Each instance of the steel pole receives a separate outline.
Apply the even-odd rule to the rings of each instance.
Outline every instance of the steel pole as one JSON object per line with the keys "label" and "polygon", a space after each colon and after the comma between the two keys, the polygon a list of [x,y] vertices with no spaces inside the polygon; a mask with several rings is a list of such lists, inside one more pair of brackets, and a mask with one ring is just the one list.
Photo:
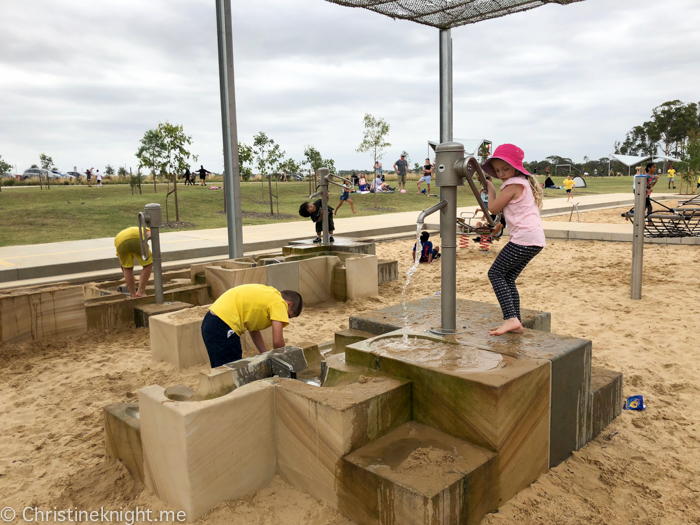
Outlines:
{"label": "steel pole", "polygon": [[440,84],[440,143],[452,142],[453,138],[453,102],[452,79],[452,50],[451,29],[440,29],[440,50],[439,56]]}
{"label": "steel pole", "polygon": [[155,300],[156,304],[164,304],[164,294],[162,272],[162,260],[159,233],[159,229],[162,225],[162,212],[160,204],[154,203],[150,203],[145,206],[145,213],[146,223],[151,231],[152,256],[153,262],[153,270],[155,294]]}
{"label": "steel pole", "polygon": [[636,300],[640,300],[642,296],[643,256],[644,240],[645,219],[646,209],[645,211],[647,175],[640,175],[634,177],[635,197],[633,228],[633,245],[632,258],[631,281],[631,299]]}
{"label": "steel pole", "polygon": [[323,228],[322,237],[322,245],[329,245],[329,230],[328,207],[328,201],[327,197],[328,187],[328,182],[329,168],[320,168],[318,171],[320,190],[322,195],[322,230]]}
{"label": "steel pole", "polygon": [[456,222],[457,196],[457,186],[445,186],[440,188],[443,201],[447,202],[447,206],[440,211],[440,230],[442,249],[441,276],[441,327],[443,332],[452,333],[456,331]]}
{"label": "steel pole", "polygon": [[224,156],[224,187],[226,207],[229,254],[230,258],[243,257],[242,214],[240,195],[240,172],[236,117],[234,73],[233,62],[233,44],[230,0],[216,0],[216,6],[219,68]]}

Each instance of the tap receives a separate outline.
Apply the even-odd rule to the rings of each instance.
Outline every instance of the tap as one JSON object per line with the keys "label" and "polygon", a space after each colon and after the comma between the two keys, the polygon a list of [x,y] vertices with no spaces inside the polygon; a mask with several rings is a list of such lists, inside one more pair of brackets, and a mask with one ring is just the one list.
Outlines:
{"label": "tap", "polygon": [[421,212],[420,213],[417,220],[417,224],[423,225],[426,217],[440,210],[444,209],[449,204],[444,200],[436,204]]}

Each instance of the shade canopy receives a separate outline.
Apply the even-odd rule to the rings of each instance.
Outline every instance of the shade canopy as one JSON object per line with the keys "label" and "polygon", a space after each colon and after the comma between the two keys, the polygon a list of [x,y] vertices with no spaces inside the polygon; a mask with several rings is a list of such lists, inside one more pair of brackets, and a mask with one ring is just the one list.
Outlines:
{"label": "shade canopy", "polygon": [[333,3],[349,7],[363,8],[397,19],[408,20],[441,29],[448,29],[489,19],[496,18],[550,4],[565,5],[584,0],[325,0]]}
{"label": "shade canopy", "polygon": [[652,156],[636,156],[617,154],[611,154],[611,158],[616,160],[629,167],[633,166],[640,163],[650,160]]}

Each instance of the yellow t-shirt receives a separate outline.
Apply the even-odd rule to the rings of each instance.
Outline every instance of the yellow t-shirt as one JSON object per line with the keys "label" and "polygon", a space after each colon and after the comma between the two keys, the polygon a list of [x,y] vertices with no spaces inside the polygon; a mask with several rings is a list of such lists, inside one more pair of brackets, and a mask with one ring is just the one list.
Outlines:
{"label": "yellow t-shirt", "polygon": [[575,187],[575,183],[573,180],[565,179],[563,182],[565,189],[569,190]]}
{"label": "yellow t-shirt", "polygon": [[114,244],[116,249],[125,241],[134,239],[138,240],[139,236],[138,227],[130,227],[120,232],[115,238]]}
{"label": "yellow t-shirt", "polygon": [[668,178],[674,178],[675,176],[675,172],[677,172],[673,169],[669,169],[668,172]]}
{"label": "yellow t-shirt", "polygon": [[233,287],[220,296],[210,307],[210,311],[224,321],[237,335],[241,336],[247,331],[259,331],[271,327],[273,320],[282,322],[285,327],[289,324],[288,305],[276,288],[258,284],[250,284]]}

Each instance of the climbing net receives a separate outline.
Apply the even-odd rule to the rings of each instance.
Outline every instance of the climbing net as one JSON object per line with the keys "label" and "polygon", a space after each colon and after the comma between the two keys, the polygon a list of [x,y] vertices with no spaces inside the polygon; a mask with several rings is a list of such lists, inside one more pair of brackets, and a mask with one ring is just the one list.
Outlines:
{"label": "climbing net", "polygon": [[584,0],[326,0],[330,2],[348,7],[363,8],[397,19],[403,19],[442,29],[448,29],[489,19],[501,17],[514,13],[524,11],[552,3],[564,5]]}
{"label": "climbing net", "polygon": [[[684,237],[700,237],[700,195],[684,202],[675,208],[670,208],[657,201],[651,199],[652,202],[664,208],[663,210],[654,211],[645,217],[645,237],[654,238],[671,237],[675,238]],[[626,218],[632,221],[634,216],[634,208],[622,215]]]}

